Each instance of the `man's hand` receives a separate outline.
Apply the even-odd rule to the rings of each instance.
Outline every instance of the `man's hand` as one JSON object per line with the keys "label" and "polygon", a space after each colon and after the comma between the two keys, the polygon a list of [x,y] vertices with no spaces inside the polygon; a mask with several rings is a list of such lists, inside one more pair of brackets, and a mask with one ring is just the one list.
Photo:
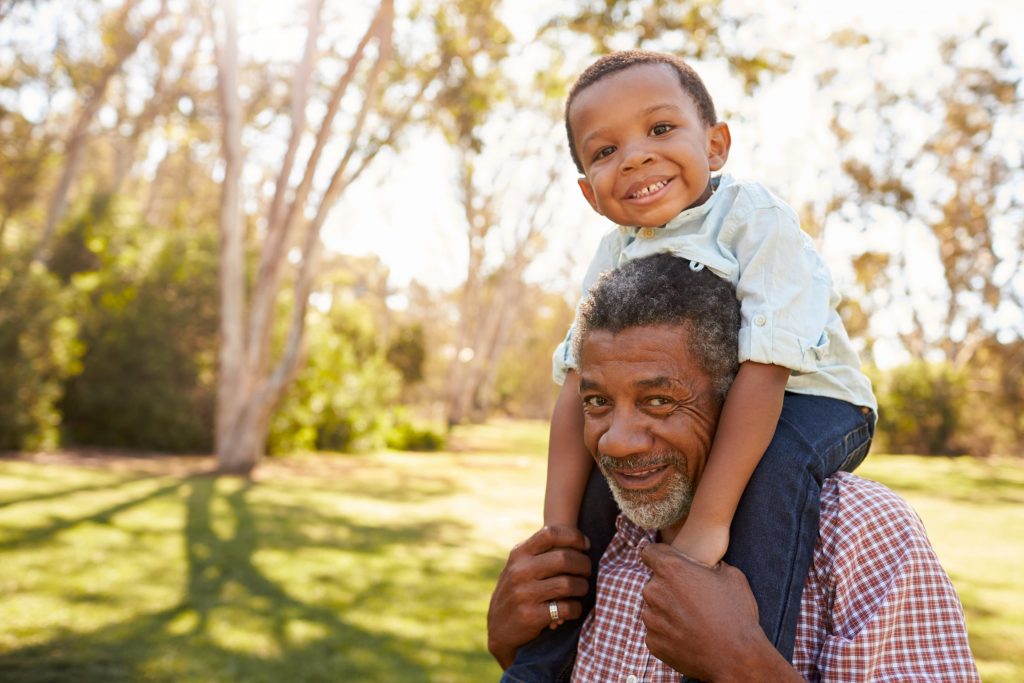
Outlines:
{"label": "man's hand", "polygon": [[745,576],[734,567],[721,562],[714,570],[700,566],[667,544],[652,544],[643,549],[642,560],[654,573],[642,592],[645,605],[641,615],[647,630],[646,644],[651,653],[679,672],[704,681],[799,681],[803,680],[771,645],[760,628],[756,603]]}
{"label": "man's hand", "polygon": [[590,544],[579,530],[565,526],[549,526],[541,529],[527,540],[513,548],[492,595],[488,612],[488,649],[504,670],[511,664],[519,647],[538,635],[543,629],[551,624],[548,602],[555,599],[561,619],[575,619],[581,615],[581,604],[576,598],[585,595],[588,589],[587,578],[590,574],[590,562],[584,551]]}

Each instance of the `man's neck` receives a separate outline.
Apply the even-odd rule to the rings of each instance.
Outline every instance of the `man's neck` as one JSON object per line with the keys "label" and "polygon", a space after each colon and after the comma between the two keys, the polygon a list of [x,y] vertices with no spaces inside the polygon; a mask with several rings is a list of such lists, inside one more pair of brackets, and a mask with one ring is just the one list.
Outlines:
{"label": "man's neck", "polygon": [[682,527],[685,522],[685,516],[684,518],[675,523],[657,530],[657,541],[661,543],[671,544],[682,528]]}

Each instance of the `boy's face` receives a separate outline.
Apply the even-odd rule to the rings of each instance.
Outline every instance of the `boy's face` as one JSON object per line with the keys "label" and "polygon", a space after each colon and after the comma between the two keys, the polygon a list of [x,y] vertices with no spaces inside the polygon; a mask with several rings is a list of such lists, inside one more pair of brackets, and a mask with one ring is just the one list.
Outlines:
{"label": "boy's face", "polygon": [[724,167],[731,141],[727,125],[721,122],[710,127],[703,123],[694,100],[683,89],[674,70],[666,64],[641,64],[609,75],[582,90],[571,105],[569,115],[574,142],[586,176],[578,181],[584,195],[594,210],[622,226],[659,227],[685,209],[703,203],[710,195],[710,173]]}

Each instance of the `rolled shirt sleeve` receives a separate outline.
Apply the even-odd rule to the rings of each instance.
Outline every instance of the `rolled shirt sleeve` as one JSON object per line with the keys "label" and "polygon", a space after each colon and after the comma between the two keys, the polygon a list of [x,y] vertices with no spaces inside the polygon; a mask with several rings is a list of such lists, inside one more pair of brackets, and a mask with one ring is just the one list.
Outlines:
{"label": "rolled shirt sleeve", "polygon": [[768,208],[757,207],[729,218],[728,223],[744,221],[744,229],[734,229],[728,224],[723,228],[722,237],[733,242],[738,263],[737,296],[741,303],[741,322],[739,334],[739,360],[778,365],[803,373],[815,372],[830,342],[826,330],[832,308],[833,288],[830,274],[807,235],[801,231],[795,214],[789,207],[776,205]]}

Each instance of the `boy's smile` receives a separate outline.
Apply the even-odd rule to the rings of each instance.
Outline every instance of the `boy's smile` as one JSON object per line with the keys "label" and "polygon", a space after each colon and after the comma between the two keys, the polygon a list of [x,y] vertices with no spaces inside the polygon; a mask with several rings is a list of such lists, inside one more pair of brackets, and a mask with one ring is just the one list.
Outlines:
{"label": "boy's smile", "polygon": [[582,90],[572,103],[569,114],[575,145],[586,176],[579,181],[584,195],[595,210],[621,226],[655,227],[663,225],[684,209],[702,204],[710,195],[710,173],[724,167],[731,141],[727,125],[721,122],[709,127],[704,123],[692,98],[683,88],[674,70],[666,64],[640,64],[608,75]]}

